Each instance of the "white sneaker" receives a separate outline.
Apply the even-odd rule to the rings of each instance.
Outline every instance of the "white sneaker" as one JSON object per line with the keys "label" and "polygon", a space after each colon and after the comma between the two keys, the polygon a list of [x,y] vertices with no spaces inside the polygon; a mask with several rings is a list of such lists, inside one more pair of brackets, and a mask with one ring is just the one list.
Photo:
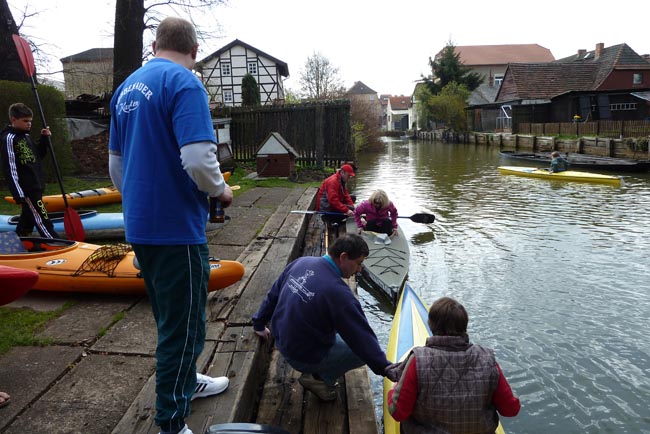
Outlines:
{"label": "white sneaker", "polygon": [[187,424],[183,427],[183,429],[177,434],[193,434],[193,433],[189,428]]}
{"label": "white sneaker", "polygon": [[[206,397],[218,394],[226,390],[229,384],[229,379],[226,377],[211,377],[198,373],[197,374],[197,383],[195,391],[191,399],[194,400],[194,399]],[[192,434],[190,431],[188,434]]]}
{"label": "white sneaker", "polygon": [[193,433],[189,428],[187,424],[186,423],[182,430],[177,433],[179,434],[193,434]]}

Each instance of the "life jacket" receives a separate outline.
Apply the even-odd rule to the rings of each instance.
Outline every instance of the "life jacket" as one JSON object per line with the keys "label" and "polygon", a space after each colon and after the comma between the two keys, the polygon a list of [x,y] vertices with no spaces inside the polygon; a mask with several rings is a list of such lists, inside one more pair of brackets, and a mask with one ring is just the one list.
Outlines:
{"label": "life jacket", "polygon": [[402,432],[409,434],[437,433],[452,434],[463,434],[494,433],[499,423],[498,415],[491,399],[498,386],[499,373],[493,350],[471,344],[468,337],[450,336],[433,336],[428,338],[426,346],[412,349],[416,359],[418,383],[418,395],[410,418],[402,423]]}

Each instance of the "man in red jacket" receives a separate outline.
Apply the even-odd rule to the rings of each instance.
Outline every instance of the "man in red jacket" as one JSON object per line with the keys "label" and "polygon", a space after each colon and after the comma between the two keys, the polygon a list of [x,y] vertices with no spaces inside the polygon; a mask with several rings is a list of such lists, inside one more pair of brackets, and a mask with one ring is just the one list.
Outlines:
{"label": "man in red jacket", "polygon": [[319,189],[316,204],[316,210],[321,211],[337,213],[341,213],[341,216],[328,214],[323,214],[323,221],[330,223],[340,223],[347,217],[353,217],[354,204],[352,199],[348,192],[346,185],[350,178],[356,176],[353,167],[349,164],[344,164],[338,171],[324,180]]}

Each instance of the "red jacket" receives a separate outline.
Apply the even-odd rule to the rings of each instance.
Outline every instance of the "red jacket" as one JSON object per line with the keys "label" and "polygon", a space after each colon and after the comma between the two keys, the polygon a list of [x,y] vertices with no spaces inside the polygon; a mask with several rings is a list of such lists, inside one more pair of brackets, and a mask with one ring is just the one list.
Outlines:
{"label": "red jacket", "polygon": [[[387,405],[391,412],[392,417],[397,421],[404,421],[410,417],[415,405],[418,394],[418,382],[416,362],[415,357],[413,357],[402,376],[399,383],[400,389],[395,402],[393,399],[395,388],[391,389],[388,394],[388,400]],[[492,397],[492,403],[500,415],[507,417],[514,417],[519,413],[520,407],[520,402],[518,398],[514,396],[510,387],[498,364],[497,365],[499,376],[497,388]]]}
{"label": "red jacket", "polygon": [[350,208],[347,205],[353,206],[353,202],[344,183],[341,181],[340,170],[335,173],[324,180],[319,189],[315,206],[316,210],[347,213]]}

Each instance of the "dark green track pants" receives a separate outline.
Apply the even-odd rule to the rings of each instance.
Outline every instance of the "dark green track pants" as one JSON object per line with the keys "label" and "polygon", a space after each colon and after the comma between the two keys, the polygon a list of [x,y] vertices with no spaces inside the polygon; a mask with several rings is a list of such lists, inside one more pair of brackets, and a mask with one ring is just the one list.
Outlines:
{"label": "dark green track pants", "polygon": [[157,326],[158,338],[156,353],[156,411],[155,422],[164,431],[175,431],[181,429],[185,423],[184,418],[190,414],[190,402],[196,386],[196,361],[203,349],[205,338],[205,313],[208,281],[210,274],[208,245],[174,245],[168,246],[133,244],[133,248],[139,262]]}

